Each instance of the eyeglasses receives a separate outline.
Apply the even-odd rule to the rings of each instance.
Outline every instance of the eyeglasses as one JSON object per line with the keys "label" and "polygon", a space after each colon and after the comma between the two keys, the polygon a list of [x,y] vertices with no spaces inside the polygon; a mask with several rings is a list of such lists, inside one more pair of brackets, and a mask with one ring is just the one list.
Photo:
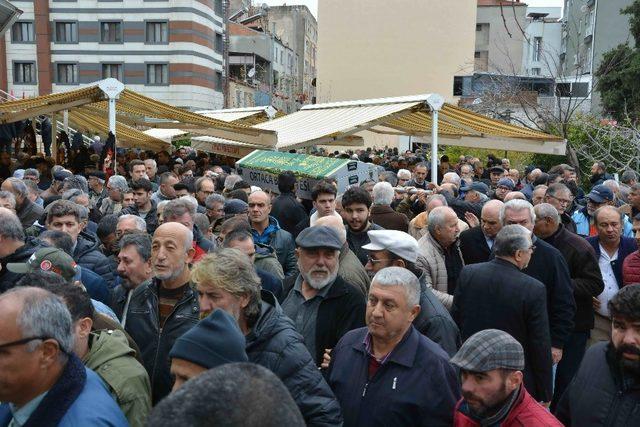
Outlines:
{"label": "eyeglasses", "polygon": [[383,261],[394,261],[391,259],[375,259],[371,258],[368,254],[367,259],[367,261],[373,264],[379,263]]}
{"label": "eyeglasses", "polygon": [[572,203],[573,201],[573,199],[563,199],[550,195],[549,196],[549,197],[554,199],[558,201],[561,204],[568,205]]}
{"label": "eyeglasses", "polygon": [[35,340],[45,340],[50,339],[50,337],[40,336],[36,336],[38,337],[33,337],[25,338],[0,345],[0,350],[28,343]]}

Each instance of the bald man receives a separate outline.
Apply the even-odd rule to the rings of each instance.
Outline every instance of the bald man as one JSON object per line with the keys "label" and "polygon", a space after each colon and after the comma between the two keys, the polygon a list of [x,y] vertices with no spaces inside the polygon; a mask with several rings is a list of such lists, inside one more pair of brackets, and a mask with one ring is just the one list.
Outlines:
{"label": "bald man", "polygon": [[346,238],[346,229],[341,217],[331,215],[319,218],[314,222],[314,226],[327,226],[337,230],[343,244],[341,251],[340,249],[338,275],[344,279],[349,284],[353,285],[362,291],[364,295],[367,295],[370,283],[370,279],[368,274],[357,257],[349,247]]}
{"label": "bald man", "polygon": [[270,215],[272,206],[270,196],[262,191],[258,191],[251,193],[248,197],[248,201],[249,209],[248,214],[254,240],[255,243],[271,246],[275,249],[278,260],[282,266],[285,276],[292,276],[297,275],[298,271],[297,266],[297,260],[295,254],[295,242],[292,235],[281,227],[276,219]]}
{"label": "bald man", "polygon": [[494,241],[496,236],[502,227],[499,217],[500,210],[504,203],[498,200],[491,200],[484,205],[481,212],[481,217],[480,226],[474,227],[468,230],[464,231],[460,234],[460,247],[465,265],[489,261]]}
{"label": "bald man", "polygon": [[190,285],[190,276],[189,265],[193,258],[195,251],[192,245],[193,232],[179,222],[168,222],[159,226],[153,234],[151,254],[151,263],[154,276],[151,281],[141,285],[134,290],[128,309],[126,329],[140,348],[143,362],[152,382],[153,403],[156,403],[171,391],[173,382],[170,372],[170,363],[168,355],[175,340],[199,321],[199,307],[197,294]]}

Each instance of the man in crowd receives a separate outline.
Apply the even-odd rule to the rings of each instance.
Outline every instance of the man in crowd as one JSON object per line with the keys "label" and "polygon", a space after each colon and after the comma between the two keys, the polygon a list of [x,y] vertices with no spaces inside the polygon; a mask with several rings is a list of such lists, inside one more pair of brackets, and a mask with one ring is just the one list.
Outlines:
{"label": "man in crowd", "polygon": [[575,374],[584,354],[591,329],[594,325],[593,298],[600,294],[604,287],[600,270],[594,250],[584,239],[566,229],[560,221],[560,217],[555,207],[551,204],[543,203],[534,207],[536,218],[534,230],[535,235],[553,246],[560,251],[567,264],[573,286],[576,307],[573,331],[563,349],[563,356],[558,365],[554,393],[553,407]]}
{"label": "man in crowd", "polygon": [[597,229],[597,236],[587,238],[595,252],[604,284],[604,290],[592,301],[595,311],[595,319],[594,328],[591,332],[590,343],[609,340],[610,334],[611,319],[607,304],[623,285],[622,274],[622,267],[626,257],[638,249],[635,239],[622,236],[622,223],[625,216],[612,206],[605,206],[595,211],[593,215],[594,222]]}
{"label": "man in crowd", "polygon": [[640,397],[640,284],[623,287],[608,303],[608,309],[611,315],[611,338],[609,342],[597,343],[587,350],[582,363],[573,381],[559,402],[556,413],[557,418],[567,426],[591,427],[607,425],[616,426],[632,426],[640,424],[640,412],[638,408]]}
{"label": "man in crowd", "polygon": [[91,203],[96,209],[99,209],[103,200],[108,197],[108,193],[104,183],[106,178],[104,172],[100,171],[94,171],[89,173],[88,172],[88,177],[89,195]]}
{"label": "man in crowd", "polygon": [[567,186],[561,183],[557,183],[549,186],[545,194],[544,202],[552,205],[557,211],[560,217],[563,227],[570,232],[576,233],[576,226],[568,212],[572,205],[573,201],[573,195]]}
{"label": "man in crowd", "polygon": [[422,257],[417,265],[425,271],[425,283],[428,288],[432,288],[434,292],[447,309],[451,308],[456,281],[464,265],[457,240],[459,232],[458,219],[455,212],[450,207],[436,207],[429,213],[428,232],[418,242]]}
{"label": "man in crowd", "polygon": [[531,202],[533,206],[535,206],[540,203],[544,202],[545,197],[547,189],[549,188],[545,185],[537,185],[534,189],[532,195]]}
{"label": "man in crowd", "polygon": [[593,164],[591,168],[591,172],[590,183],[595,187],[603,184],[607,180],[614,178],[606,172],[606,167],[604,162],[598,161]]}
{"label": "man in crowd", "polygon": [[63,169],[62,166],[55,166],[52,171],[53,176],[53,180],[49,188],[42,192],[41,196],[45,202],[46,205],[53,200],[56,200],[62,194],[63,190],[63,183],[66,178],[73,176],[71,172]]}
{"label": "man in crowd", "polygon": [[151,408],[151,392],[148,374],[140,363],[135,359],[135,352],[129,345],[124,332],[120,330],[93,330],[96,314],[89,295],[81,288],[70,284],[65,286],[53,285],[44,288],[62,299],[70,311],[74,336],[74,352],[86,366],[98,374],[105,383],[131,426],[143,427]]}
{"label": "man in crowd", "polygon": [[145,178],[140,178],[131,182],[131,190],[133,191],[134,199],[134,205],[121,210],[121,214],[132,214],[141,217],[146,223],[146,232],[152,235],[158,225],[157,208],[151,199],[152,193],[152,189],[151,182]]}
{"label": "man in crowd", "polygon": [[153,159],[145,159],[144,161],[147,178],[148,179],[153,183],[157,185],[158,185],[158,181],[157,170],[158,170],[156,161]]}
{"label": "man in crowd", "polygon": [[163,211],[163,223],[172,222],[177,222],[182,224],[188,228],[193,234],[193,241],[195,252],[193,261],[196,262],[202,258],[207,253],[214,249],[213,243],[207,239],[195,224],[196,207],[196,203],[186,198],[179,198],[168,202]]}
{"label": "man in crowd", "polygon": [[112,291],[113,295],[112,300],[111,307],[121,321],[124,328],[126,325],[130,302],[135,289],[148,283],[152,277],[151,254],[151,238],[145,233],[136,232],[124,234],[119,238],[119,249],[117,257],[118,262],[117,271],[119,279],[119,283]]}
{"label": "man in crowd", "polygon": [[406,233],[393,230],[371,230],[369,234],[371,242],[363,247],[369,252],[368,261],[366,267],[372,276],[382,269],[393,266],[405,268],[418,277],[420,286],[420,296],[419,301],[420,311],[413,322],[414,327],[422,334],[438,344],[450,355],[455,354],[460,344],[460,337],[458,328],[447,310],[430,288],[426,286],[425,273],[416,267],[416,261],[418,260],[419,248],[417,241]]}
{"label": "man in crowd", "polygon": [[546,307],[546,294],[545,287],[542,283],[522,272],[527,266],[535,249],[531,239],[531,233],[521,225],[506,225],[497,235],[494,246],[495,259],[488,262],[466,266],[462,271],[455,292],[452,310],[452,316],[459,326],[463,341],[483,329],[500,329],[514,337],[523,347],[526,362],[524,368],[524,385],[537,401],[550,402],[552,397],[552,380],[551,339]]}
{"label": "man in crowd", "polygon": [[143,363],[151,380],[153,403],[157,402],[169,393],[172,387],[168,354],[175,340],[197,323],[199,309],[197,295],[191,286],[189,266],[195,252],[192,246],[193,234],[188,228],[178,222],[168,222],[158,227],[153,236],[151,248],[151,263],[154,276],[152,280],[137,287],[131,295],[126,325],[126,330],[140,347]]}
{"label": "man in crowd", "polygon": [[496,237],[502,226],[500,219],[500,212],[504,202],[497,200],[490,200],[482,208],[479,226],[473,227],[460,233],[460,248],[464,263],[466,265],[489,261]]}
{"label": "man in crowd", "polygon": [[172,391],[174,392],[181,388],[185,382],[200,375],[206,371],[226,363],[247,362],[248,358],[245,351],[245,338],[233,317],[223,310],[217,309],[181,336],[177,338],[169,354],[171,361],[171,373],[175,380]]}
{"label": "man in crowd", "polygon": [[291,234],[280,227],[278,221],[270,215],[271,209],[271,203],[270,196],[266,193],[262,191],[256,191],[249,196],[249,219],[255,243],[271,246],[276,252],[278,260],[282,266],[285,276],[293,276],[297,274],[296,260],[295,255],[295,243]]}
{"label": "man in crowd", "polygon": [[340,403],[345,424],[350,426],[393,425],[451,425],[454,406],[460,394],[455,371],[449,363],[447,354],[435,343],[419,333],[412,324],[419,312],[420,285],[416,276],[408,270],[398,267],[389,267],[379,271],[373,279],[369,293],[366,314],[367,327],[357,329],[347,333],[331,352],[331,361],[327,375],[328,380]]}
{"label": "man in crowd", "polygon": [[507,333],[496,329],[488,329],[476,333],[467,340],[456,355],[451,359],[451,363],[460,369],[461,379],[462,399],[457,403],[453,426],[458,427],[475,427],[497,425],[506,427],[519,426],[535,426],[562,427],[561,423],[550,414],[547,409],[535,401],[523,385],[523,372],[526,360],[522,345]]}
{"label": "man in crowd", "polygon": [[[576,233],[582,236],[595,236],[597,233],[597,227],[594,220],[594,213],[601,207],[614,205],[614,196],[612,190],[603,185],[595,185],[591,190],[587,196],[587,206],[574,212],[572,218],[576,226]],[[624,214],[621,225],[622,229],[622,235],[626,237],[633,237],[632,226],[625,214]]]}
{"label": "man in crowd", "polygon": [[454,197],[453,193],[441,188],[437,191],[446,198],[448,206],[452,208],[461,220],[464,220],[467,213],[470,213],[476,216],[479,216],[484,205],[489,199],[489,189],[487,185],[482,182],[473,182],[460,188],[461,195],[463,194],[462,199],[458,199]]}
{"label": "man in crowd", "polygon": [[104,198],[100,207],[100,211],[103,216],[110,214],[117,214],[126,204],[124,200],[126,193],[130,191],[127,181],[123,176],[118,175],[114,175],[109,178],[106,186],[108,198]]}
{"label": "man in crowd", "polygon": [[6,292],[0,296],[0,347],[2,351],[0,358],[0,401],[6,402],[0,405],[0,426],[83,425],[107,425],[117,427],[129,425],[127,420],[97,374],[83,366],[82,362],[74,353],[74,337],[72,331],[72,319],[69,311],[60,298],[45,290],[31,287],[19,287]]}
{"label": "man in crowd", "polygon": [[538,280],[545,286],[547,297],[548,324],[550,328],[552,352],[554,365],[562,359],[562,348],[569,338],[573,329],[573,320],[575,312],[575,303],[573,295],[573,287],[566,262],[559,251],[542,239],[537,239],[533,233],[535,225],[535,213],[532,205],[525,200],[513,200],[503,205],[500,214],[503,226],[517,224],[524,226],[532,235],[532,241],[536,248],[532,253],[528,262],[522,272]]}
{"label": "man in crowd", "polygon": [[129,171],[132,183],[138,180],[143,179],[148,179],[146,175],[146,167],[143,161],[135,159],[129,162]]}
{"label": "man in crowd", "polygon": [[292,171],[284,171],[278,175],[278,189],[280,193],[274,200],[272,206],[271,215],[276,219],[283,229],[295,236],[297,235],[296,230],[296,225],[309,219],[306,211],[302,204],[296,198],[295,192],[296,186],[296,178]]}
{"label": "man in crowd", "polygon": [[7,270],[7,263],[23,263],[27,261],[39,247],[40,243],[34,239],[29,239],[25,240],[25,235],[19,219],[15,213],[5,208],[0,208],[0,262],[1,266],[0,273],[0,293],[14,287],[20,276]]}
{"label": "man in crowd", "polygon": [[9,191],[14,195],[16,203],[15,207],[17,215],[22,225],[23,229],[25,229],[33,225],[36,221],[40,219],[44,211],[42,207],[33,202],[29,198],[29,194],[28,189],[24,182],[17,178],[8,178],[2,183],[1,188],[4,191]]}
{"label": "man in crowd", "polygon": [[501,178],[498,182],[493,195],[493,198],[497,200],[504,201],[505,196],[510,192],[514,190],[515,188],[514,182],[510,178],[506,177],[505,178]]}
{"label": "man in crowd", "polygon": [[331,183],[327,181],[320,181],[313,187],[311,197],[314,211],[310,217],[305,218],[297,223],[294,234],[292,233],[295,237],[306,228],[315,225],[315,222],[322,217],[331,216],[342,219],[336,211],[336,201],[337,191],[335,186]]}
{"label": "man in crowd", "polygon": [[209,196],[205,199],[205,205],[207,218],[208,218],[212,228],[214,234],[217,234],[225,218],[225,213],[224,209],[225,205],[225,198],[221,195],[216,193]]}
{"label": "man in crowd", "polygon": [[215,192],[215,186],[213,180],[207,177],[199,177],[195,182],[195,196],[197,200],[198,204],[197,211],[200,213],[206,213],[206,204],[205,204],[207,197],[213,195]]}
{"label": "man in crowd", "polygon": [[370,221],[385,229],[402,231],[406,233],[408,231],[409,221],[406,215],[397,212],[391,207],[394,197],[394,188],[387,182],[379,182],[374,185],[373,190],[373,204],[370,211]]}
{"label": "man in crowd", "polygon": [[413,178],[405,184],[408,187],[414,187],[425,190],[428,189],[427,175],[429,171],[429,166],[425,163],[420,163],[415,166],[413,170]]}
{"label": "man in crowd", "polygon": [[369,243],[368,230],[380,230],[383,228],[369,221],[369,212],[372,202],[370,195],[367,191],[359,187],[352,187],[345,192],[342,197],[343,215],[347,224],[347,239],[350,248],[356,255],[363,266],[367,263],[367,252],[361,247]]}
{"label": "man in crowd", "polygon": [[325,350],[332,348],[346,332],[364,326],[365,300],[364,294],[338,276],[339,255],[342,244],[338,232],[332,228],[325,226],[314,226],[304,230],[296,239],[299,276],[286,278],[284,282],[284,292],[285,296],[282,306],[283,311],[292,321],[303,337],[306,346],[316,363],[320,364]]}
{"label": "man in crowd", "polygon": [[14,214],[16,211],[16,201],[15,197],[12,193],[8,191],[4,191],[0,190],[0,207],[2,207],[11,210]]}
{"label": "man in crowd", "polygon": [[159,183],[160,183],[158,190],[152,195],[152,201],[157,204],[162,201],[167,200],[173,200],[176,196],[175,190],[173,186],[179,182],[178,177],[172,172],[164,172],[160,177]]}
{"label": "man in crowd", "polygon": [[247,256],[235,249],[219,249],[208,255],[193,267],[191,278],[196,286],[199,297],[201,316],[207,316],[215,309],[223,309],[233,316],[246,339],[246,352],[250,362],[261,365],[273,371],[283,382],[289,391],[308,425],[335,425],[342,422],[339,405],[315,364],[305,345],[301,335],[296,331],[291,321],[284,313],[272,294],[268,292],[260,292],[260,282]]}

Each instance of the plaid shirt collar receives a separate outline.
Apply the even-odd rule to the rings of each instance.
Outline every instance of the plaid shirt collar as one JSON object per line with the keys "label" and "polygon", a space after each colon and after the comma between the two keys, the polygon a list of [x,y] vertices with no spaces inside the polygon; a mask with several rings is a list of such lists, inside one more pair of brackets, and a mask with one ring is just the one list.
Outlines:
{"label": "plaid shirt collar", "polygon": [[393,352],[393,351],[390,352],[381,359],[379,359],[374,355],[373,350],[372,338],[370,333],[367,333],[363,341],[363,344],[365,348],[365,350],[370,357],[374,359],[381,365],[385,364],[389,357]]}

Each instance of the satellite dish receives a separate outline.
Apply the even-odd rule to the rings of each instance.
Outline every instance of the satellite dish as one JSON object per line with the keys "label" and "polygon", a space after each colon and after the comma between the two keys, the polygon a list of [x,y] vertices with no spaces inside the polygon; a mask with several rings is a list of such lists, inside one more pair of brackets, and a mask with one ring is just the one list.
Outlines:
{"label": "satellite dish", "polygon": [[251,68],[248,72],[247,75],[249,78],[253,78],[255,76],[256,72],[255,68]]}

